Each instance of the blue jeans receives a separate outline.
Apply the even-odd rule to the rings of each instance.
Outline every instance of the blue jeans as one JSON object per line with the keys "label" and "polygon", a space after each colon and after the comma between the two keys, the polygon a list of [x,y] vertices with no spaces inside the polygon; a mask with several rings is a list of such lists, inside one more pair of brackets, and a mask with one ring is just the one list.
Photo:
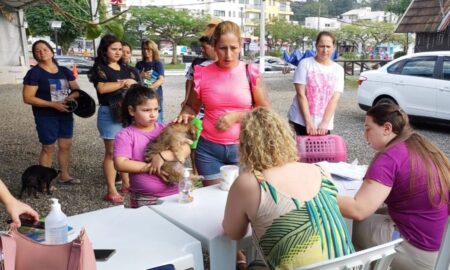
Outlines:
{"label": "blue jeans", "polygon": [[156,91],[156,92],[160,98],[159,103],[159,107],[160,109],[157,121],[160,123],[163,123],[163,94],[162,89],[160,86]]}
{"label": "blue jeans", "polygon": [[219,144],[203,139],[205,138],[200,137],[197,147],[195,156],[195,160],[197,168],[199,174],[203,176],[205,181],[209,180],[220,179],[220,167],[224,165],[238,165],[239,159],[238,144],[233,144],[227,145],[223,144]]}

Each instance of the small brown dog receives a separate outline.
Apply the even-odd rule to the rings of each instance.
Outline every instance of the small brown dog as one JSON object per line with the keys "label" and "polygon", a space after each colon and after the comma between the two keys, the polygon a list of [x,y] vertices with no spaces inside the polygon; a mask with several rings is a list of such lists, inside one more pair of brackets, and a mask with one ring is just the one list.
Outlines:
{"label": "small brown dog", "polygon": [[169,150],[173,152],[178,161],[165,161],[161,169],[164,173],[165,171],[168,175],[166,182],[171,183],[178,183],[183,177],[184,163],[189,154],[182,151],[182,147],[184,144],[191,145],[197,137],[197,128],[192,124],[185,124],[175,123],[167,126],[156,139],[154,142],[149,143],[145,152],[145,161],[150,162],[152,156],[166,150]]}

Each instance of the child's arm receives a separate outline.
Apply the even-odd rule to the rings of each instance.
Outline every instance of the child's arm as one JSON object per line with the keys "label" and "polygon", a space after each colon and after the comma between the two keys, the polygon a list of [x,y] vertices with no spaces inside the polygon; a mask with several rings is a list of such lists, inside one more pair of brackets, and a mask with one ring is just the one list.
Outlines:
{"label": "child's arm", "polygon": [[114,157],[114,165],[115,169],[121,172],[130,173],[147,173],[151,172],[149,170],[151,166],[151,164],[140,161],[130,160],[130,159],[126,157],[122,157],[118,156],[120,157]]}
{"label": "child's arm", "polygon": [[[161,176],[161,170],[160,170],[165,161],[177,161],[177,159],[175,155],[172,151],[168,150],[166,150],[151,156],[151,160],[150,165],[149,172],[153,174],[157,174]],[[190,154],[190,146],[187,144],[183,144],[182,147],[182,151],[185,155],[187,158]]]}

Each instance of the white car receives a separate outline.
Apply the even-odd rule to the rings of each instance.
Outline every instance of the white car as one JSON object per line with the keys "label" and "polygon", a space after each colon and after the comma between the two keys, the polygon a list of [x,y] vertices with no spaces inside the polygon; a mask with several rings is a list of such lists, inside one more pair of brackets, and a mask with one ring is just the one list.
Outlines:
{"label": "white car", "polygon": [[410,116],[417,119],[429,119],[438,120],[450,123],[450,51],[436,51],[434,52],[426,52],[407,55],[394,60],[377,70],[368,71],[361,73],[358,83],[358,103],[361,109],[366,110],[375,105],[380,103],[389,102],[396,103]]}

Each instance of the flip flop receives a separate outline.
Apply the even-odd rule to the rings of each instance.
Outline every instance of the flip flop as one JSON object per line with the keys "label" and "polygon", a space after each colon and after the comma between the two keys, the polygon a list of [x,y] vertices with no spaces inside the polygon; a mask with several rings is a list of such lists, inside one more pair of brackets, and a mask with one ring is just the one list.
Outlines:
{"label": "flip flop", "polygon": [[116,194],[106,193],[108,194],[104,195],[103,200],[106,201],[110,202],[114,204],[123,204],[124,200],[124,198],[119,194],[118,193]]}
{"label": "flip flop", "polygon": [[81,184],[81,180],[76,178],[71,178],[69,179],[64,181],[58,180],[58,183],[61,185],[77,185]]}

